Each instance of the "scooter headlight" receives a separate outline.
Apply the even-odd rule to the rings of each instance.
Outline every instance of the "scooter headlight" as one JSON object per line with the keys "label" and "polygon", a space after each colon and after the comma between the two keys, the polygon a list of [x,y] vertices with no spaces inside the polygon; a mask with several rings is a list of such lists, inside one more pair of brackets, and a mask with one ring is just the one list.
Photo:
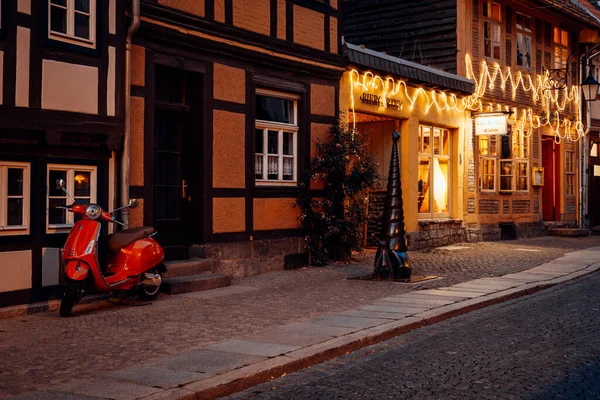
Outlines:
{"label": "scooter headlight", "polygon": [[95,220],[99,218],[101,214],[101,209],[98,205],[94,204],[91,204],[86,207],[85,211],[85,215],[90,219]]}

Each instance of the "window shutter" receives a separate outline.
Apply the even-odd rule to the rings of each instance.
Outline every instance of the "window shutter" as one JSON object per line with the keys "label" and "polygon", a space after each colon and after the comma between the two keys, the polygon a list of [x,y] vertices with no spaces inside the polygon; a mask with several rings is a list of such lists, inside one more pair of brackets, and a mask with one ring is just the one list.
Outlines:
{"label": "window shutter", "polygon": [[542,44],[543,30],[543,25],[542,21],[538,18],[536,18],[535,21],[535,39],[537,44]]}

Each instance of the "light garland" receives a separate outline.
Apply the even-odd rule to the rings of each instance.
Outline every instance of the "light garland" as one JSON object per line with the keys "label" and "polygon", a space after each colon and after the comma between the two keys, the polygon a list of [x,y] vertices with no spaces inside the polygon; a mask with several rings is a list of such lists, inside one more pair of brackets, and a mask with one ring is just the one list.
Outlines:
{"label": "light garland", "polygon": [[[482,62],[479,77],[475,77],[471,58],[467,53],[465,57],[467,78],[475,80],[475,89],[472,95],[459,98],[454,94],[445,91],[427,90],[421,87],[409,89],[405,80],[395,80],[391,77],[383,78],[370,72],[360,73],[354,69],[350,71],[350,96],[353,124],[356,128],[355,98],[354,94],[355,88],[360,88],[366,93],[379,92],[381,100],[380,107],[387,108],[387,99],[397,95],[403,95],[412,110],[420,95],[425,100],[424,111],[426,115],[434,105],[438,111],[483,111],[484,107],[482,100],[488,89],[493,90],[498,86],[504,92],[510,84],[512,100],[516,101],[518,90],[528,94],[534,104],[541,102],[541,106],[548,118],[535,115],[533,109],[503,106],[499,104],[488,103],[490,111],[512,111],[513,116],[508,118],[508,123],[519,133],[527,137],[532,134],[524,129],[528,125],[534,129],[547,126],[553,133],[557,144],[564,140],[577,141],[584,135],[584,127],[580,117],[579,99],[580,87],[576,85],[559,90],[551,90],[549,72],[533,77],[529,74],[524,74],[519,70],[514,75],[509,66],[503,71],[499,64],[494,63],[491,69],[485,61]],[[574,120],[561,118],[560,113],[573,105],[575,109]]]}

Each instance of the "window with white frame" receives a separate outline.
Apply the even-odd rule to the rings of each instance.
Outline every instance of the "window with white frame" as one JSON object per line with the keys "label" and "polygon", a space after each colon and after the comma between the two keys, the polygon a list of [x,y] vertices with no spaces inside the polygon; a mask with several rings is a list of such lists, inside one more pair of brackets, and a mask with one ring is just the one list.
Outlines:
{"label": "window with white frame", "polygon": [[478,149],[480,161],[479,180],[480,192],[495,192],[499,190],[503,192],[529,192],[529,135],[528,131],[523,132],[514,130],[506,135],[482,135],[478,136]]}
{"label": "window with white frame", "polygon": [[25,231],[29,228],[30,176],[30,163],[0,161],[0,235],[11,230],[10,234],[20,233],[17,231]]}
{"label": "window with white frame", "polygon": [[255,180],[258,185],[277,185],[296,184],[297,180],[298,124],[298,96],[267,90],[258,89],[256,95],[255,148]]}
{"label": "window with white frame", "polygon": [[72,165],[65,165],[49,164],[47,174],[48,189],[47,204],[47,225],[48,229],[54,229],[69,228],[81,217],[74,214],[63,209],[57,209],[56,206],[64,206],[69,205],[73,202],[61,189],[56,187],[56,181],[60,179],[65,180],[65,189],[71,194],[78,204],[87,204],[96,202],[97,183],[97,168],[92,166]]}
{"label": "window with white frame", "polygon": [[92,48],[95,47],[96,39],[96,0],[48,0],[48,33],[50,38]]}
{"label": "window with white frame", "polygon": [[449,217],[450,178],[451,174],[450,156],[451,142],[450,131],[446,129],[430,126],[419,125],[419,132],[418,180],[418,211],[421,218]]}
{"label": "window with white frame", "polygon": [[493,1],[489,1],[485,0],[483,4],[484,52],[484,56],[497,61],[501,61],[501,56],[502,42],[501,38],[502,32],[501,5]]}
{"label": "window with white frame", "polygon": [[575,152],[572,150],[566,150],[565,153],[565,194],[568,196],[575,196]]}
{"label": "window with white frame", "polygon": [[531,46],[532,40],[532,18],[520,13],[516,13],[516,34],[517,38],[516,45],[516,54],[517,66],[528,69],[531,69],[532,57],[532,50]]}
{"label": "window with white frame", "polygon": [[566,31],[558,27],[554,27],[553,41],[554,49],[554,68],[556,69],[567,68],[567,61],[569,54],[569,33]]}

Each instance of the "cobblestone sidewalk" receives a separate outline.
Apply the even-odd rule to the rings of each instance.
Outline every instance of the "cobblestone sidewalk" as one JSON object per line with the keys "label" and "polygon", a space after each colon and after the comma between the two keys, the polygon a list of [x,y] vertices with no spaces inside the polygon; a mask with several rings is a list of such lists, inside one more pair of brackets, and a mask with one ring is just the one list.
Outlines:
{"label": "cobblestone sidewalk", "polygon": [[478,278],[500,276],[532,268],[575,250],[600,245],[600,237],[592,236],[583,238],[565,238],[549,237],[503,242],[462,244],[445,249],[409,253],[415,275],[437,275],[443,278],[416,285],[352,280],[346,280],[347,276],[365,274],[371,270],[372,253],[367,253],[354,264],[284,271],[236,280],[228,289],[173,296],[164,296],[150,306],[117,306],[91,312],[77,313],[72,318],[62,319],[54,312],[0,320],[0,354],[3,364],[0,374],[0,398],[8,398],[26,392],[45,389],[77,379],[95,378],[110,371],[121,370],[164,357],[226,340],[258,334],[280,325],[299,322],[325,314],[353,309],[383,298],[416,290],[444,287]]}

